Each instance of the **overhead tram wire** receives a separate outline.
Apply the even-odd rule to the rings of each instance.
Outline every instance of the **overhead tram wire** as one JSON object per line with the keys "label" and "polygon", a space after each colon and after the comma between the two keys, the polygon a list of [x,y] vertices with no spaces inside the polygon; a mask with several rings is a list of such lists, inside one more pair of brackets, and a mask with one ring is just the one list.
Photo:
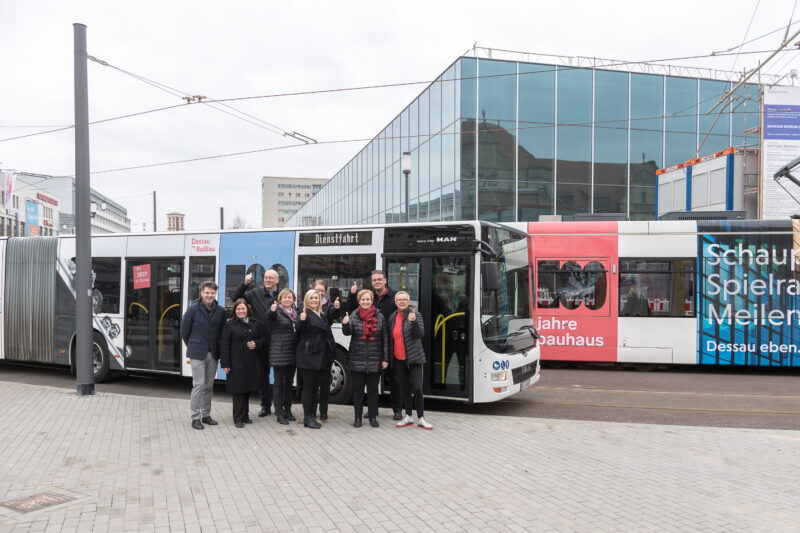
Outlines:
{"label": "overhead tram wire", "polygon": [[[461,77],[456,77],[439,80],[431,80],[369,85],[341,88],[303,91],[216,99],[205,99],[202,103],[220,103],[243,100],[260,99],[335,93],[351,91],[400,87],[418,85],[428,85],[436,81],[459,81],[476,79],[481,79],[519,75],[539,74],[561,70],[592,68],[598,68],[636,64],[659,63],[667,61],[674,61],[724,56],[735,54],[724,52],[716,52],[710,54],[687,56],[641,61],[629,61],[595,65],[591,67],[578,67],[561,66],[551,69],[546,69],[528,72]],[[108,118],[90,122],[90,125],[104,123],[149,114],[200,103],[201,102],[194,101],[181,104],[176,104]],[[5,142],[63,131],[74,128],[73,124],[68,126],[45,131],[0,139],[0,142]],[[739,51],[738,54],[758,54],[772,52],[774,50]],[[800,51],[796,49],[787,49],[779,53],[786,53]]]}
{"label": "overhead tram wire", "polygon": [[[195,102],[203,104],[215,110],[284,137],[288,136],[307,143],[310,141],[315,142],[312,138],[296,132],[292,132],[224,103],[215,101],[204,96],[198,95],[194,95],[121,68],[90,55],[89,59],[101,65],[111,68],[179,98],[185,100],[189,103]],[[220,108],[212,104],[209,99],[223,107],[230,109],[233,113]]]}
{"label": "overhead tram wire", "polygon": [[[733,65],[730,70],[734,70],[739,57],[739,53],[743,47],[757,11],[759,7],[761,0],[757,0],[756,6],[752,14],[746,30],[744,36],[742,40],[742,44],[740,44],[738,48],[739,52],[735,55]],[[784,41],[786,40],[784,37]]]}

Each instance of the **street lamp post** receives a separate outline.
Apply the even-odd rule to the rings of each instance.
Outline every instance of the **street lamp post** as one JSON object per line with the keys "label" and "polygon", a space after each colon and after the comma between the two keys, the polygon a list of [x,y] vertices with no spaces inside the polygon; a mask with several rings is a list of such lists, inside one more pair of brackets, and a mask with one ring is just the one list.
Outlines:
{"label": "street lamp post", "polygon": [[411,170],[411,152],[402,152],[401,164],[402,172],[405,177],[405,223],[409,222],[409,177]]}

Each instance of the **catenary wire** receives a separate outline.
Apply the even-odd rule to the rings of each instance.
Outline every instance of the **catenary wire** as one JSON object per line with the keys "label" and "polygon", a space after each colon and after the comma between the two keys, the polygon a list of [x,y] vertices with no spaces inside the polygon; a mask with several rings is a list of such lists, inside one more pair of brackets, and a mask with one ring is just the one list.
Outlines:
{"label": "catenary wire", "polygon": [[[742,46],[743,46],[755,17],[760,4],[761,0],[757,0],[756,5],[752,14],[746,30],[743,38],[742,43],[738,48],[740,51]],[[734,70],[740,54],[737,52],[736,56],[735,54],[733,65],[730,70]]]}

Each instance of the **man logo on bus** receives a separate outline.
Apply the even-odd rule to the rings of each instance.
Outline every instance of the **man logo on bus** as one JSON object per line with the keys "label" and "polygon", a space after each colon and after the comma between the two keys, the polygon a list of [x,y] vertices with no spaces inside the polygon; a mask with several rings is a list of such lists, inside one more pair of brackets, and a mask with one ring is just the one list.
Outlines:
{"label": "man logo on bus", "polygon": [[563,307],[570,310],[576,309],[583,303],[588,309],[593,310],[601,309],[605,305],[607,290],[607,270],[599,261],[590,261],[583,267],[575,260],[539,260],[538,265],[537,308],[556,308]]}

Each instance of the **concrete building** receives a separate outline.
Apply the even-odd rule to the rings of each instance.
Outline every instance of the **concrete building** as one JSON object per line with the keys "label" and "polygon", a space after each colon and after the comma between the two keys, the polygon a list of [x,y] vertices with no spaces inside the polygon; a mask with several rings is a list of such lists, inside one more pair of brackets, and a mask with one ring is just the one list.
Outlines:
{"label": "concrete building", "polygon": [[11,177],[5,173],[0,173],[2,180],[2,193],[0,193],[0,236],[51,236],[57,234],[61,217],[60,212],[61,201],[59,197],[42,187],[43,182],[42,178],[29,176],[22,174],[15,174]]}
{"label": "concrete building", "polygon": [[185,231],[184,222],[185,214],[181,213],[173,212],[167,214],[167,218],[168,222],[167,227],[167,231]]}
{"label": "concrete building", "polygon": [[[740,80],[741,73],[661,64],[639,64],[594,58],[550,56],[477,48],[455,61],[339,171],[308,204],[286,221],[287,225],[329,225],[409,221],[428,221],[482,219],[498,222],[535,221],[541,216],[618,214],[631,220],[654,220],[657,216],[657,170],[730,147],[758,147],[762,86],[750,83],[737,88],[718,113],[705,113]],[[411,152],[408,199],[401,167],[401,154]],[[761,75],[761,84],[775,83],[779,76]]]}
{"label": "concrete building", "polygon": [[[118,233],[126,233],[131,231],[130,220],[127,215],[127,209],[121,205],[95,190],[90,189],[90,201],[92,213],[91,224],[91,234]],[[74,209],[75,182],[73,177],[55,177],[41,182],[41,186],[56,195],[61,201],[61,217],[58,232],[62,234],[74,234],[75,230]]]}
{"label": "concrete building", "polygon": [[323,179],[303,178],[271,177],[264,176],[262,180],[262,227],[278,227],[282,226],[325,185],[328,180]]}

